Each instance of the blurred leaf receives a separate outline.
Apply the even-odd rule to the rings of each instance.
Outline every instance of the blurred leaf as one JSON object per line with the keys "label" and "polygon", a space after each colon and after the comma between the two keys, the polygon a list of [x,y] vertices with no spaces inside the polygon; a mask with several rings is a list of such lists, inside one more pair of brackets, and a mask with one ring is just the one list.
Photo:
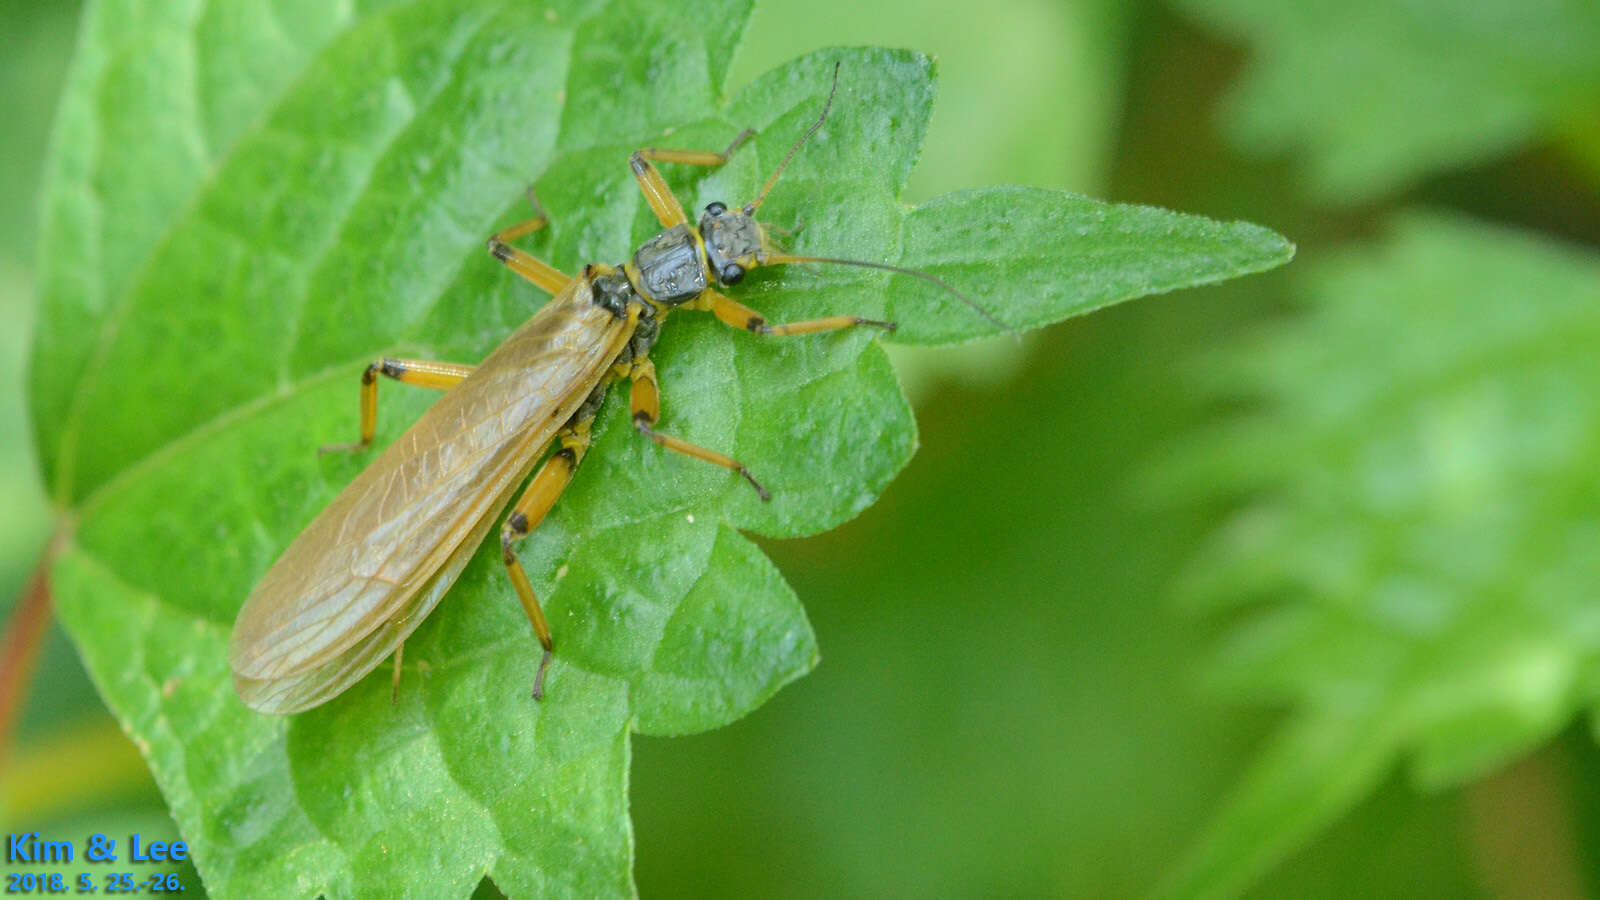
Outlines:
{"label": "blurred leaf", "polygon": [[49,533],[49,507],[39,488],[21,392],[27,345],[33,319],[33,290],[31,266],[35,233],[36,194],[51,106],[59,92],[76,11],[72,4],[26,4],[0,7],[0,96],[7,97],[7,115],[0,147],[0,233],[0,386],[0,484],[0,495],[8,501],[0,511],[0,611],[11,606]]}
{"label": "blurred leaf", "polygon": [[1225,121],[1237,144],[1254,152],[1303,151],[1309,155],[1309,183],[1323,200],[1361,202],[1437,171],[1479,163],[1531,141],[1549,140],[1576,122],[1591,121],[1600,111],[1600,7],[1591,0],[1367,0],[1338,4],[1257,0],[1180,0],[1190,14],[1248,42],[1254,55],[1239,85],[1227,99]]}
{"label": "blurred leaf", "polygon": [[[1475,820],[1467,790],[1421,795],[1397,772],[1316,840],[1275,868],[1245,896],[1262,900],[1291,897],[1301,900],[1346,900],[1354,896],[1369,900],[1413,900],[1422,896],[1462,900],[1511,896],[1578,896],[1574,893],[1539,892],[1550,885],[1533,881],[1544,854],[1529,847],[1529,832],[1516,829],[1528,822],[1508,815],[1499,819],[1523,852],[1509,868],[1522,877],[1511,879],[1517,889],[1499,895],[1486,887],[1473,831]],[[1546,808],[1533,805],[1530,816],[1542,815]]]}
{"label": "blurred leaf", "polygon": [[[0,609],[7,609],[17,596],[49,533],[50,508],[39,487],[20,394],[14,390],[0,394],[0,456],[0,491],[7,499],[6,507],[0,511],[0,598]],[[15,386],[23,377],[30,294],[25,276],[14,266],[0,259],[0,321],[19,327],[0,330],[0,380]]]}
{"label": "blurred leaf", "polygon": [[[0,129],[6,138],[0,142],[0,219],[6,226],[0,233],[0,266],[16,263],[31,263],[33,257],[40,169],[53,109],[58,97],[73,39],[78,10],[77,2],[14,2],[0,3],[0,95],[6,98],[7,117]],[[9,325],[16,320],[9,310],[0,310],[0,319]],[[14,332],[18,341],[29,333],[24,327]],[[24,434],[6,429],[3,434]],[[10,273],[0,272],[8,281]]]}
{"label": "blurred leaf", "polygon": [[8,756],[5,771],[0,780],[0,826],[9,831],[31,830],[42,820],[58,817],[65,812],[77,812],[110,799],[121,800],[132,794],[145,793],[152,802],[158,799],[146,767],[128,738],[97,705],[98,716],[63,728],[58,720],[55,731],[48,738],[19,743]]}
{"label": "blurred leaf", "polygon": [[1223,809],[1187,864],[1176,893],[1231,894],[1360,800],[1406,754],[1418,782],[1432,789],[1480,776],[1544,741],[1600,696],[1599,513],[1600,480],[1592,463],[1600,428],[1600,371],[1589,362],[1600,327],[1600,258],[1522,234],[1435,215],[1404,218],[1383,243],[1312,269],[1309,312],[1253,343],[1241,341],[1210,361],[1224,369],[1220,391],[1265,391],[1264,410],[1200,443],[1162,475],[1202,497],[1223,493],[1251,498],[1197,559],[1188,589],[1192,602],[1235,611],[1245,618],[1221,652],[1216,679],[1229,692],[1293,706],[1292,719]]}
{"label": "blurred leaf", "polygon": [[[1281,264],[1293,248],[1268,230],[1042,191],[993,189],[948,196],[911,210],[897,202],[920,144],[932,95],[931,64],[915,53],[857,49],[816,55],[770,73],[721,105],[722,59],[749,10],[735,0],[691,18],[640,2],[542,13],[520,4],[431,0],[325,23],[298,41],[239,25],[260,9],[222,1],[191,22],[160,4],[91,9],[82,60],[73,70],[47,207],[46,292],[32,380],[39,441],[53,495],[76,507],[75,541],[53,570],[60,611],[106,697],[151,764],[214,893],[262,895],[469,893],[485,873],[512,894],[606,896],[631,892],[626,788],[630,730],[672,735],[717,726],[747,712],[815,663],[815,642],[796,597],[739,529],[779,536],[810,534],[845,521],[873,500],[913,452],[915,429],[886,358],[869,332],[771,342],[697,316],[675,320],[655,355],[666,394],[663,428],[745,459],[776,495],[763,505],[738,478],[638,441],[619,402],[603,411],[583,474],[521,551],[561,643],[545,704],[525,697],[538,653],[494,551],[480,552],[444,605],[409,640],[400,702],[391,709],[387,674],[367,679],[328,705],[284,720],[242,708],[230,688],[224,648],[239,602],[286,544],[364,461],[316,456],[313,446],[353,430],[356,373],[378,354],[477,360],[537,305],[536,292],[482,255],[483,236],[526,210],[517,195],[532,173],[557,222],[533,246],[569,272],[589,259],[620,259],[658,228],[622,161],[640,145],[721,146],[744,125],[761,135],[715,173],[669,166],[667,178],[697,201],[749,197],[818,113],[836,60],[844,64],[835,112],[762,209],[776,223],[805,223],[794,248],[925,267],[973,294],[1014,328],[1034,326],[1142,294],[1205,283]],[[953,342],[996,330],[959,300],[910,277],[858,270],[818,273],[755,271],[738,294],[776,319],[843,311],[900,317],[905,339]],[[379,441],[388,443],[432,397],[386,389]],[[183,53],[123,53],[193,39],[210,67]]]}
{"label": "blurred leaf", "polygon": [[939,97],[928,126],[928,138],[905,194],[918,201],[951,190],[1000,182],[1096,191],[1112,161],[1122,99],[1123,36],[1134,9],[1116,0],[1025,0],[985,4],[930,4],[916,0],[883,0],[869,5],[847,0],[807,0],[803,2],[768,2],[757,5],[732,67],[732,82],[743,83],[790,54],[844,44],[911,46],[937,60],[941,77]]}

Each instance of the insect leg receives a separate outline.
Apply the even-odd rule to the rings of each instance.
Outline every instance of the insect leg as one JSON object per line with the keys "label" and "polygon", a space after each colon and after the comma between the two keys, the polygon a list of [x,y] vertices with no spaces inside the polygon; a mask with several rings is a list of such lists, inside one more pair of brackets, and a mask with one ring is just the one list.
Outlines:
{"label": "insect leg", "polygon": [[735,459],[719,452],[655,431],[652,427],[659,418],[659,392],[654,365],[648,358],[637,360],[631,365],[628,376],[631,381],[630,400],[634,425],[637,431],[665,449],[684,454],[737,472],[745,478],[765,502],[771,499],[770,493],[755,479],[747,467]]}
{"label": "insect leg", "polygon": [[461,381],[476,368],[470,365],[444,362],[390,358],[386,357],[370,363],[361,376],[361,401],[360,440],[354,443],[322,446],[319,450],[320,454],[335,452],[357,452],[367,449],[375,436],[377,420],[377,380],[380,375],[411,385],[446,391]]}
{"label": "insect leg", "polygon": [[510,246],[510,242],[539,230],[549,224],[549,218],[530,186],[527,196],[535,211],[534,218],[510,226],[497,232],[488,239],[487,246],[491,255],[518,274],[552,295],[560,293],[571,279],[557,269],[529,254]]}
{"label": "insect leg", "polygon": [[502,527],[501,542],[503,560],[514,587],[544,651],[535,679],[532,694],[535,700],[542,699],[545,674],[553,653],[553,637],[536,595],[523,567],[515,553],[515,544],[542,521],[570,481],[590,442],[589,429],[598,405],[586,403],[579,415],[585,417],[564,429],[559,436],[561,448],[545,461],[517,501]]}
{"label": "insect leg", "polygon": [[836,330],[861,325],[879,327],[891,332],[897,328],[896,323],[845,315],[825,317],[797,322],[773,325],[757,312],[713,290],[707,290],[703,296],[690,304],[696,308],[709,309],[720,321],[733,327],[748,330],[759,334],[781,336],[804,334]]}
{"label": "insect leg", "polygon": [[687,223],[688,219],[679,201],[671,191],[652,161],[669,162],[707,166],[721,165],[727,161],[738,147],[754,134],[754,129],[744,129],[723,152],[646,148],[639,149],[630,156],[629,164],[651,208],[663,226],[668,228]]}

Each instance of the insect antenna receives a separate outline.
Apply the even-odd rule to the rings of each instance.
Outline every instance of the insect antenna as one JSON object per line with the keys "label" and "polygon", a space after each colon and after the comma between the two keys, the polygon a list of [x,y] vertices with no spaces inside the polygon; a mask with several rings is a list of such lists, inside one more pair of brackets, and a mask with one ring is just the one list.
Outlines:
{"label": "insect antenna", "polygon": [[917,270],[881,263],[830,257],[804,256],[785,254],[769,254],[766,259],[766,264],[809,263],[818,263],[847,265],[887,271],[914,277],[934,285],[955,296],[988,322],[1001,331],[1020,339],[1020,333],[1002,321],[975,300],[933,275]]}
{"label": "insect antenna", "polygon": [[[915,270],[886,264],[840,258],[790,255],[786,254],[768,254],[762,264],[805,263],[821,263],[847,265],[876,269],[912,276],[932,284],[955,296],[998,329],[1020,339],[1020,334],[970,297],[930,274]],[[767,180],[757,197],[744,207],[745,215],[752,215],[758,209],[785,169],[805,143],[817,132],[826,120],[836,93],[840,63],[836,61],[829,94],[822,111],[818,118],[794,144],[778,167]]]}
{"label": "insect antenna", "polygon": [[745,206],[744,210],[747,215],[751,215],[758,209],[785,169],[800,149],[824,123],[836,93],[840,63],[835,62],[832,85],[824,108],[818,118],[797,141],[791,148],[786,156],[764,185],[757,197]]}

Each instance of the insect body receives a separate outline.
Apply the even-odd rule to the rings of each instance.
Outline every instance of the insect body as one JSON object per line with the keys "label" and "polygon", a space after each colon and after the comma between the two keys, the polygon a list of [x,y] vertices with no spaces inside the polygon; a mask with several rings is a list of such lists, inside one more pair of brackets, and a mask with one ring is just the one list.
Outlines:
{"label": "insect body", "polygon": [[635,429],[661,446],[739,472],[765,500],[769,493],[737,459],[656,431],[660,396],[649,352],[668,313],[678,308],[706,310],[730,325],[764,334],[792,335],[865,325],[893,330],[894,324],[843,315],[776,326],[719,292],[756,266],[808,261],[848,263],[903,272],[944,285],[924,274],[871,263],[777,253],[754,214],[795,152],[820,127],[833,100],[751,202],[737,211],[715,202],[692,224],[653,163],[658,161],[721,165],[752,132],[745,131],[723,152],[645,149],[634,152],[629,163],[651,208],[665,228],[621,266],[589,264],[575,278],[509,245],[549,221],[535,201],[536,217],[498,232],[488,241],[490,254],[554,298],[477,366],[384,358],[371,364],[362,376],[360,442],[329,449],[363,450],[374,440],[378,376],[448,392],[358,477],[295,539],[257,585],[238,615],[229,654],[236,690],[247,705],[266,713],[289,714],[329,701],[394,653],[396,683],[403,643],[443,596],[547,449],[557,444],[516,502],[499,530],[505,566],[544,651],[532,690],[540,698],[554,643],[540,605],[515,551],[515,544],[549,512],[587,450],[591,424],[612,382],[628,378]]}

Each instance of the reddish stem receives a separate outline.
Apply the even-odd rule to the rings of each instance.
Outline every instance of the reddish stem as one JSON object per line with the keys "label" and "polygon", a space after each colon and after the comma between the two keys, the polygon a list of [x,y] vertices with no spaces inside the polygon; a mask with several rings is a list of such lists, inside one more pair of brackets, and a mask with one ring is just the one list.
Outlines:
{"label": "reddish stem", "polygon": [[49,586],[49,568],[54,556],[54,542],[43,555],[12,611],[0,642],[0,769],[3,769],[11,745],[12,733],[26,696],[51,617],[51,596]]}

